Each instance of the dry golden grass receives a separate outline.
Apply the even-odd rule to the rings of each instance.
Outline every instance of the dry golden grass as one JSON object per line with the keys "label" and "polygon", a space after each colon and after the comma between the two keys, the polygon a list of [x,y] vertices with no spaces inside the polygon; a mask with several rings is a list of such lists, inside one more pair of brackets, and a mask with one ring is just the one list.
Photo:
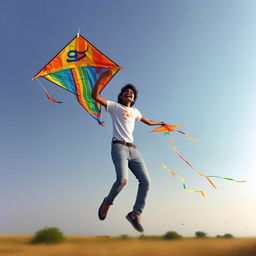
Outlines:
{"label": "dry golden grass", "polygon": [[112,238],[90,237],[69,237],[65,243],[57,245],[33,245],[27,244],[32,237],[26,236],[0,236],[0,255],[3,256],[65,256],[110,256],[151,256],[155,255],[160,256],[165,256],[169,255],[174,256],[256,256],[256,238],[216,239],[193,239],[187,238],[179,240],[166,241],[160,240],[148,240],[134,239],[124,240]]}

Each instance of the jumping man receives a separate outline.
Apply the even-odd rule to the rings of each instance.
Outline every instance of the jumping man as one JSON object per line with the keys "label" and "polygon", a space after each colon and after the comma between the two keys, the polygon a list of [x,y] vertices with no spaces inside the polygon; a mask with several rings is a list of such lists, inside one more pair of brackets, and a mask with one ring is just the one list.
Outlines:
{"label": "jumping man", "polygon": [[150,184],[150,179],[146,165],[135,144],[133,144],[133,133],[135,122],[135,120],[140,121],[150,126],[157,125],[164,125],[164,122],[157,122],[150,120],[143,116],[138,109],[132,107],[137,99],[137,90],[133,85],[129,84],[123,87],[119,93],[117,102],[107,100],[100,96],[99,89],[100,82],[113,73],[109,69],[100,76],[93,90],[92,95],[93,99],[106,108],[106,111],[110,113],[113,125],[113,133],[111,154],[116,173],[116,179],[107,197],[105,197],[98,211],[99,219],[103,221],[106,217],[110,206],[112,205],[115,198],[122,189],[127,184],[128,178],[128,170],[129,168],[139,181],[139,183],[136,200],[132,211],[127,214],[126,218],[138,232],[143,232],[144,230],[141,224],[141,220],[140,216],[145,206],[145,201]]}

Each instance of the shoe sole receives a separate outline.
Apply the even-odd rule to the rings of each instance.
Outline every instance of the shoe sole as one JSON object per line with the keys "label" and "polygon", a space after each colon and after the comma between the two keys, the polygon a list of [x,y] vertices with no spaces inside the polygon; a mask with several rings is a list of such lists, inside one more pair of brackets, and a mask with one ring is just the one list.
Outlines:
{"label": "shoe sole", "polygon": [[129,213],[126,217],[126,218],[131,224],[134,228],[135,230],[141,233],[145,232],[143,231],[145,230],[139,230],[134,224],[132,220],[129,215]]}

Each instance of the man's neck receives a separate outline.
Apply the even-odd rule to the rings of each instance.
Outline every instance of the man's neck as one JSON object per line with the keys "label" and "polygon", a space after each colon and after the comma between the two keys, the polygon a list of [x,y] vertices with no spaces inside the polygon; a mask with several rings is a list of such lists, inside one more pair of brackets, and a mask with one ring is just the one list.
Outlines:
{"label": "man's neck", "polygon": [[131,103],[129,102],[125,103],[127,104],[121,103],[121,104],[126,107],[131,107]]}

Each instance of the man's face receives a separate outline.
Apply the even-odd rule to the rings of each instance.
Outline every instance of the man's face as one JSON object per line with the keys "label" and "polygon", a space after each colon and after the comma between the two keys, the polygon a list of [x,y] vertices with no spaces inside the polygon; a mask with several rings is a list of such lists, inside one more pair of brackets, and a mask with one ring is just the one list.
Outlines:
{"label": "man's face", "polygon": [[129,88],[127,89],[123,92],[121,96],[122,102],[125,106],[126,105],[129,103],[133,103],[134,101],[134,91],[131,89]]}

